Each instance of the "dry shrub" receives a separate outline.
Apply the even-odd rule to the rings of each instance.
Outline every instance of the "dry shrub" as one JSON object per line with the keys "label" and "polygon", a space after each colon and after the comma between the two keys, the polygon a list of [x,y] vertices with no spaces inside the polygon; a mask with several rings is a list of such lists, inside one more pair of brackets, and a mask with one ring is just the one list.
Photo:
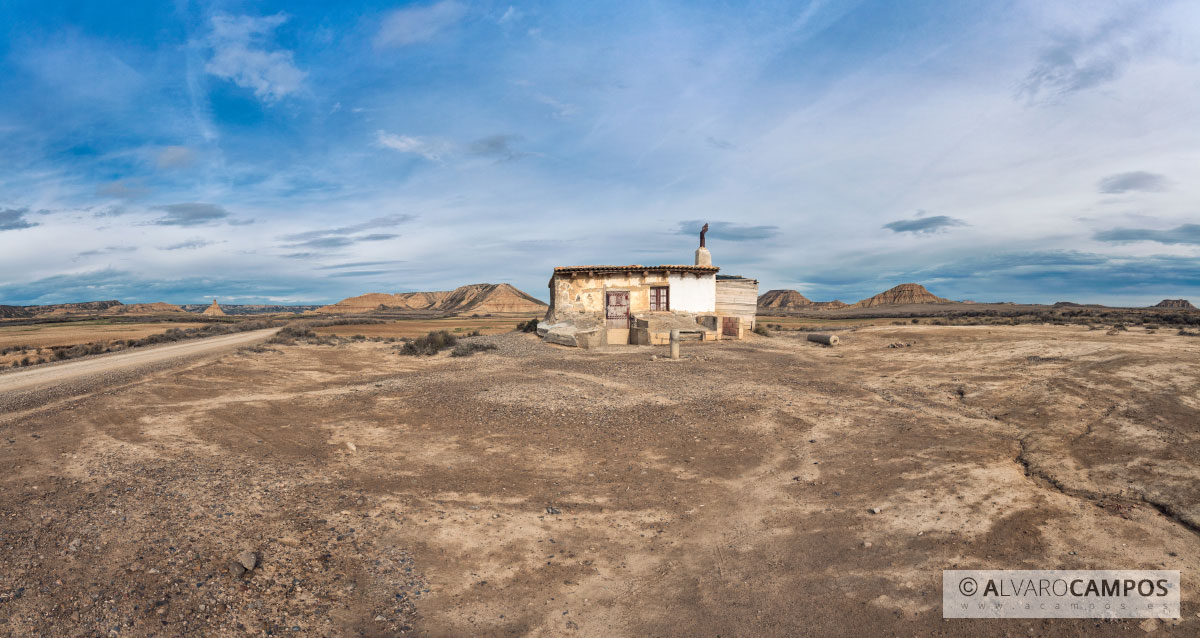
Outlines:
{"label": "dry shrub", "polygon": [[474,353],[498,349],[496,345],[490,343],[472,342],[470,343],[460,343],[451,350],[450,356],[455,357],[463,357],[470,356]]}
{"label": "dry shrub", "polygon": [[426,336],[406,342],[399,350],[399,354],[411,356],[432,356],[445,349],[453,347],[457,344],[457,339],[446,330],[430,331]]}

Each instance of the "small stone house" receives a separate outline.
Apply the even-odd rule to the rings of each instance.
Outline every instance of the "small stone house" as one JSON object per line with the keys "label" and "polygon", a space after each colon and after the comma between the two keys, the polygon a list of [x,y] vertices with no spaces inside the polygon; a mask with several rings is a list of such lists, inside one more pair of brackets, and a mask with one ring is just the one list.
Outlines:
{"label": "small stone house", "polygon": [[701,340],[739,339],[754,326],[758,281],[749,278],[720,276],[704,243],[705,225],[693,265],[601,265],[556,267],[549,282],[550,304],[545,319],[538,325],[538,333],[550,342],[587,348],[613,344],[666,345],[673,329],[699,334]]}

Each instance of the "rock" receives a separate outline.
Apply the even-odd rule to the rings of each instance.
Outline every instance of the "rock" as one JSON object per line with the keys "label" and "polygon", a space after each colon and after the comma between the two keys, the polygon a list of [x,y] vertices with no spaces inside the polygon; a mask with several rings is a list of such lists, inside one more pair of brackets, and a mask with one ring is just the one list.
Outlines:
{"label": "rock", "polygon": [[1145,632],[1148,633],[1152,633],[1157,631],[1159,624],[1157,620],[1153,618],[1147,618],[1137,625]]}
{"label": "rock", "polygon": [[873,514],[880,514],[882,510],[878,507],[873,507],[868,510],[868,511]]}
{"label": "rock", "polygon": [[233,577],[238,578],[242,577],[246,572],[245,567],[239,562],[235,560],[231,560],[229,563],[228,568],[230,572]]}
{"label": "rock", "polygon": [[69,542],[67,549],[72,552],[78,551],[81,541],[77,537]]}
{"label": "rock", "polygon": [[352,453],[356,453],[357,449],[356,445],[352,442],[346,440],[345,445],[350,452]]}
{"label": "rock", "polygon": [[253,551],[247,550],[243,550],[237,557],[237,562],[244,567],[246,571],[253,570],[257,564],[258,560],[256,555]]}
{"label": "rock", "polygon": [[558,515],[562,513],[560,509],[553,506],[547,506],[545,510],[547,514]]}
{"label": "rock", "polygon": [[865,549],[867,548],[871,548],[873,544],[869,541],[864,541],[861,543],[861,547]]}

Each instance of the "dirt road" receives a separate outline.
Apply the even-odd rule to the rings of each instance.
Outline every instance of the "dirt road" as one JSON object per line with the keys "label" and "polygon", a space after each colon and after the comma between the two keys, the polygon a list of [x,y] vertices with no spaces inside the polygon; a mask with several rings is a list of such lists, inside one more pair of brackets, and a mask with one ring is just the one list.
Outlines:
{"label": "dirt road", "polygon": [[[479,337],[498,349],[466,358],[399,356],[391,344],[361,341],[228,352],[16,415],[0,412],[0,635],[129,636],[832,636],[1197,636],[1200,621],[1200,339],[1132,328],[1115,336],[1077,326],[889,326],[848,331],[835,349],[784,336],[686,346],[682,362],[650,358],[663,348],[588,352],[549,346],[524,333]],[[1183,575],[1183,618],[1169,621],[1033,620],[942,620],[941,570],[978,569],[1178,569]],[[245,575],[229,563],[246,550],[258,563]]]}
{"label": "dirt road", "polygon": [[260,341],[274,333],[277,329],[267,329],[187,341],[154,347],[141,348],[79,360],[47,365],[0,374],[0,394],[24,391],[74,381],[85,377],[134,369],[178,359],[222,351]]}

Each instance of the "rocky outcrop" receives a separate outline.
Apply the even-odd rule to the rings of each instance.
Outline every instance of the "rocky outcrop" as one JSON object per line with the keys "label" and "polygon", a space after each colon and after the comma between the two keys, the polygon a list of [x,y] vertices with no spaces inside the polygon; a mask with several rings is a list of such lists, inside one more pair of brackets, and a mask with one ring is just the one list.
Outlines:
{"label": "rocky outcrop", "polygon": [[1184,299],[1164,299],[1154,306],[1152,307],[1157,308],[1180,309],[1193,310],[1197,308],[1189,302],[1191,301]]}
{"label": "rocky outcrop", "polygon": [[806,308],[811,307],[814,303],[796,290],[774,289],[766,292],[758,298],[758,307],[767,310],[789,310]]}
{"label": "rocky outcrop", "polygon": [[335,304],[318,308],[317,312],[329,314],[351,314],[390,310],[435,312],[442,314],[533,313],[546,312],[546,304],[508,284],[473,284],[459,287],[452,291],[417,292],[393,294],[383,293],[370,293],[345,299]]}
{"label": "rocky outcrop", "polygon": [[226,314],[218,304],[215,298],[211,305],[200,314],[207,316],[226,316]]}
{"label": "rocky outcrop", "polygon": [[809,310],[834,310],[849,306],[839,300],[816,302],[809,299],[797,291],[793,290],[776,289],[768,291],[758,298],[758,314],[765,314]]}
{"label": "rocky outcrop", "polygon": [[917,304],[950,303],[950,300],[933,295],[920,284],[912,283],[904,283],[872,297],[860,301],[850,306],[856,308],[870,308],[882,306]]}

